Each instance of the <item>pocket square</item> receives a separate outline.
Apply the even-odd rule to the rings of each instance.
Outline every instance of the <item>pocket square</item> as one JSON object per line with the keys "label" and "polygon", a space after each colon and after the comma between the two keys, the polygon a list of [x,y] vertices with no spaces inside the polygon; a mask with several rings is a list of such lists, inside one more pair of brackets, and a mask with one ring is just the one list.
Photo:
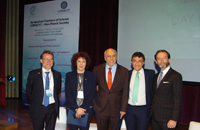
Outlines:
{"label": "pocket square", "polygon": [[163,83],[170,83],[167,81],[163,81]]}

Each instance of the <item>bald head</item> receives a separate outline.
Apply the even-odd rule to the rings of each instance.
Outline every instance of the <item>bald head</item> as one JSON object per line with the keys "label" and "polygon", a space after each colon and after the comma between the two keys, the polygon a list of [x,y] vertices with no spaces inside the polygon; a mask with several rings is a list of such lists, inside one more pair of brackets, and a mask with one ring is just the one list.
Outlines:
{"label": "bald head", "polygon": [[104,58],[106,56],[106,52],[109,51],[115,51],[115,53],[117,53],[115,49],[111,48],[108,48],[108,49],[104,51]]}
{"label": "bald head", "polygon": [[115,49],[110,48],[108,49],[104,52],[104,58],[107,64],[111,67],[116,63],[117,59],[117,53]]}

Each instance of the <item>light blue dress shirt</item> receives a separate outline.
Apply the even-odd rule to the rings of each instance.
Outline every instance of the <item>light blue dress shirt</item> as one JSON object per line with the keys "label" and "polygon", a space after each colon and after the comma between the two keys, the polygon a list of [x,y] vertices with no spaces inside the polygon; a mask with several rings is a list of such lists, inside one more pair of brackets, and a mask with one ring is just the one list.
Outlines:
{"label": "light blue dress shirt", "polygon": [[[112,83],[113,83],[116,71],[117,67],[117,66],[116,62],[111,68],[113,69],[111,69],[112,77]],[[105,71],[106,77],[106,82],[108,79],[108,73],[110,66],[106,63]]]}

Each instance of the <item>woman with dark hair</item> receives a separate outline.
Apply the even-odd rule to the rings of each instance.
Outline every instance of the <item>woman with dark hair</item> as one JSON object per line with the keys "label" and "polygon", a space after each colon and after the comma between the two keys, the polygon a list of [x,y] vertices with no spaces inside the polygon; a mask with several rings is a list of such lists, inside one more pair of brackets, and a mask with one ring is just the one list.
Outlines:
{"label": "woman with dark hair", "polygon": [[[96,83],[95,75],[93,72],[85,70],[88,69],[91,61],[89,56],[87,53],[83,52],[79,52],[74,54],[71,60],[72,67],[73,71],[69,72],[66,75],[65,87],[66,105],[68,115],[70,110],[74,111],[75,113],[72,118],[84,118],[86,113],[88,114],[87,124],[86,127],[80,126],[80,130],[88,130],[91,119],[93,113],[92,104],[93,99],[95,95]],[[68,122],[69,130],[78,130],[78,125],[69,124]],[[69,114],[68,117],[69,119]]]}

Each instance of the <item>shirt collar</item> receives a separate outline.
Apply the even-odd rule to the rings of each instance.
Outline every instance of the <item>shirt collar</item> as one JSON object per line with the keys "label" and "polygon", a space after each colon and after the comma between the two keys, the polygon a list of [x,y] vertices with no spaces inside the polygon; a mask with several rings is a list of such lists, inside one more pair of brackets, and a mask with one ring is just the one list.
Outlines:
{"label": "shirt collar", "polygon": [[42,71],[43,73],[47,72],[51,72],[51,68],[49,71],[45,70],[42,66]]}
{"label": "shirt collar", "polygon": [[164,75],[169,71],[170,67],[169,65],[164,71],[162,71]]}
{"label": "shirt collar", "polygon": [[[142,67],[140,71],[139,70],[140,74],[142,74],[144,73],[144,69]],[[136,74],[137,72],[134,68],[133,72]]]}
{"label": "shirt collar", "polygon": [[[111,67],[112,69],[117,67],[117,64],[116,63]],[[106,62],[106,69],[109,69],[110,67]]]}

